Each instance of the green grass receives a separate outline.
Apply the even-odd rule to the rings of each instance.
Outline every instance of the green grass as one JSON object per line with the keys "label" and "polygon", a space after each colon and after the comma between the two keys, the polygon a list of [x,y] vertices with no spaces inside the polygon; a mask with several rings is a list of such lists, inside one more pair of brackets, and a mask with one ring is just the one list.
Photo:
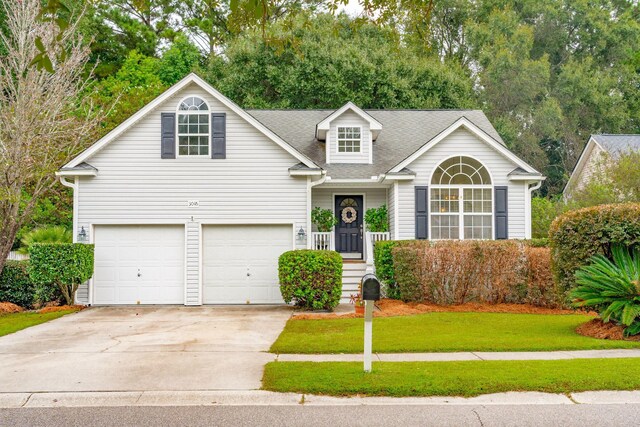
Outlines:
{"label": "green grass", "polygon": [[378,362],[373,364],[373,372],[365,374],[361,363],[349,362],[271,362],[266,365],[263,380],[263,389],[272,391],[341,396],[359,395],[378,396],[473,396],[490,393],[513,391],[536,391],[558,393],[566,393],[593,390],[632,390],[640,388],[640,359],[591,359],[524,361],[475,361],[453,362]]}
{"label": "green grass", "polygon": [[52,312],[43,314],[33,312],[13,313],[0,315],[0,337],[6,335],[16,332],[20,330],[46,322],[63,316],[78,310],[67,310],[65,311]]}
{"label": "green grass", "polygon": [[[409,352],[501,351],[539,351],[624,348],[640,348],[640,342],[602,340],[581,336],[575,332],[576,327],[593,318],[585,315],[545,315],[490,313],[461,313],[446,312],[400,317],[373,318],[373,351],[382,353]],[[282,333],[271,348],[271,352],[280,353],[358,353],[363,351],[363,318],[350,319],[304,320],[290,319]]]}

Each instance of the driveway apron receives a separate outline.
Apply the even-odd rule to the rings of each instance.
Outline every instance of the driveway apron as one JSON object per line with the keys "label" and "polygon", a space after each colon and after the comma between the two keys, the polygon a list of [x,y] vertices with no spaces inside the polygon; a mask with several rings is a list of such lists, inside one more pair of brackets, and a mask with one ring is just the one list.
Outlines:
{"label": "driveway apron", "polygon": [[275,357],[267,351],[280,333],[291,314],[291,309],[284,306],[211,306],[195,307],[173,306],[138,306],[134,307],[95,307],[0,338],[0,392],[78,391],[213,390],[248,390],[260,388],[263,366]]}

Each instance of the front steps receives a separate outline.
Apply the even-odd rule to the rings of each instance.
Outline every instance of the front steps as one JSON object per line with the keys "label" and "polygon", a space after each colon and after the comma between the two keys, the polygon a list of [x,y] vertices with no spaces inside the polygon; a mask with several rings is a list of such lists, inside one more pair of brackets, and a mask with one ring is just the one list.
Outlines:
{"label": "front steps", "polygon": [[360,281],[364,275],[366,270],[366,263],[362,260],[343,260],[342,290],[341,303],[349,303],[351,295],[357,295]]}

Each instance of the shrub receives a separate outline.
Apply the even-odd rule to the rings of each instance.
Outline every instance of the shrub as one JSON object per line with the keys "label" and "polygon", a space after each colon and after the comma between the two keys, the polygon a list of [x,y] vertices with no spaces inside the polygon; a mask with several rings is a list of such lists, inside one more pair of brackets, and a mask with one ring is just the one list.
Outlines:
{"label": "shrub", "polygon": [[564,202],[560,200],[551,200],[547,198],[539,197],[533,197],[531,203],[531,226],[533,238],[544,238],[548,237],[550,226],[554,219],[565,209]]}
{"label": "shrub", "polygon": [[531,238],[533,239],[525,240],[524,242],[527,246],[532,247],[538,248],[545,247],[549,247],[549,239],[547,238]]}
{"label": "shrub", "polygon": [[386,204],[379,207],[367,209],[364,219],[368,230],[372,232],[388,232],[389,230],[388,213]]}
{"label": "shrub", "polygon": [[61,226],[53,226],[51,227],[46,227],[34,229],[23,236],[21,240],[21,247],[19,252],[24,254],[28,253],[28,248],[35,243],[71,243],[73,238],[71,231]]}
{"label": "shrub", "polygon": [[439,304],[461,304],[472,301],[490,303],[527,303],[548,307],[561,306],[563,302],[554,285],[550,268],[550,252],[548,248],[533,248],[516,241],[412,241],[397,245],[392,250],[393,266],[398,289],[401,299],[408,301],[424,301]]}
{"label": "shrub", "polygon": [[9,302],[27,308],[31,307],[34,302],[34,298],[35,288],[30,279],[27,270],[27,261],[18,262],[14,261],[8,261],[0,274],[0,302]]}
{"label": "shrub", "polygon": [[589,265],[581,267],[576,273],[576,281],[578,285],[571,293],[575,307],[600,307],[600,316],[605,323],[612,320],[625,326],[624,335],[633,335],[640,334],[640,249],[636,248],[632,254],[626,248],[617,245],[612,248],[612,261],[602,255],[597,255],[592,258]]}
{"label": "shrub", "polygon": [[620,244],[626,247],[632,247],[640,244],[640,204],[627,204],[601,205],[568,212],[560,216],[553,222],[550,232],[550,240],[552,259],[552,265],[554,276],[561,290],[566,293],[576,286],[575,275],[577,270],[588,264],[590,259],[597,254],[602,254],[611,260],[612,250],[612,245]]}
{"label": "shrub", "polygon": [[315,207],[311,213],[311,218],[313,223],[317,228],[319,232],[327,232],[331,231],[334,226],[338,223],[338,220],[330,209],[323,209],[319,207]]}
{"label": "shrub", "polygon": [[392,249],[397,245],[398,241],[377,241],[374,246],[374,261],[376,274],[379,279],[386,287],[386,297],[395,299],[399,299],[400,297],[396,284],[393,263]]}
{"label": "shrub", "polygon": [[94,258],[94,246],[80,243],[38,243],[31,245],[29,250],[30,258],[28,271],[31,279],[36,285],[54,285],[59,288],[68,305],[73,304],[75,293],[79,285],[90,279],[93,274]]}
{"label": "shrub", "polygon": [[283,253],[279,258],[279,272],[280,288],[283,299],[287,303],[294,301],[295,305],[306,309],[319,310],[330,310],[336,307],[340,300],[342,289],[342,258],[340,254],[334,251],[316,250],[296,250]]}

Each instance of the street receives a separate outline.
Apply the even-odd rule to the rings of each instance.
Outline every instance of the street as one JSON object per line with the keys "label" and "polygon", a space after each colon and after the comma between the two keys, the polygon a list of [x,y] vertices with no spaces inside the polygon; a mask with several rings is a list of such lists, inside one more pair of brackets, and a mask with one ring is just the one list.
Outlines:
{"label": "street", "polygon": [[619,426],[636,425],[640,415],[640,404],[614,405],[588,405],[409,405],[345,406],[308,406],[300,405],[278,406],[255,406],[127,407],[32,408],[0,409],[0,426],[90,426],[94,427],[109,426],[312,426],[436,426],[580,426]]}

